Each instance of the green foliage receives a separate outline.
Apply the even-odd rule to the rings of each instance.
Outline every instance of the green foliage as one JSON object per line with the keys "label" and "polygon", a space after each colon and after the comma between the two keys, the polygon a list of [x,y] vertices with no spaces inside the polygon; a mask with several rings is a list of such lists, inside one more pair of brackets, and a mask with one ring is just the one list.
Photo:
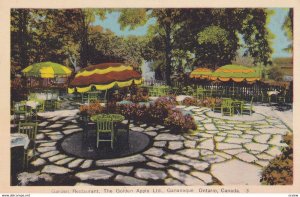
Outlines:
{"label": "green foliage", "polygon": [[[166,81],[170,85],[170,77],[175,70],[182,70],[186,67],[193,69],[194,66],[205,65],[215,67],[231,63],[241,45],[238,34],[244,39],[246,48],[245,55],[253,57],[253,64],[269,64],[272,51],[270,47],[270,41],[272,37],[266,26],[270,15],[269,11],[265,9],[140,9],[84,9],[11,9],[11,65],[12,74],[17,73],[27,65],[43,61],[53,61],[61,64],[85,67],[89,64],[94,64],[106,61],[122,61],[137,67],[141,65],[143,60],[152,61],[157,71],[162,71]],[[125,38],[117,36],[110,31],[93,25],[97,18],[105,19],[107,12],[120,12],[119,22],[122,28],[134,29],[147,23],[148,19],[155,19],[156,23],[149,28],[148,35],[143,37],[131,37]]]}
{"label": "green foliage", "polygon": [[254,58],[254,64],[258,64],[261,63],[265,65],[271,64],[271,55],[273,51],[272,52],[271,44],[271,40],[273,37],[269,30],[267,26],[268,13],[266,9],[247,9],[246,12],[247,14],[245,18],[245,22],[242,26],[240,32],[242,33],[244,41],[245,41],[245,47],[247,47],[247,50],[245,51],[245,55],[249,55]]}
{"label": "green foliage", "polygon": [[146,10],[144,9],[136,9],[130,8],[132,9],[123,9],[121,10],[121,14],[118,20],[118,21],[120,24],[122,30],[129,26],[129,29],[132,30],[139,26],[141,26],[145,25],[147,21],[147,17]]}
{"label": "green foliage", "polygon": [[207,27],[202,31],[198,33],[198,42],[200,45],[204,44],[208,44],[217,45],[221,43],[225,44],[223,45],[228,45],[229,43],[228,36],[229,36],[227,31],[224,29],[218,26],[210,26],[208,27]]}
{"label": "green foliage", "polygon": [[281,81],[283,80],[283,76],[284,74],[280,67],[276,65],[274,66],[272,66],[268,71],[269,78],[274,80],[277,81]]}
{"label": "green foliage", "polygon": [[[244,9],[236,8],[232,9],[226,8],[214,9],[180,9],[181,13],[178,22],[180,27],[174,36],[178,47],[187,51],[194,53],[196,61],[193,63],[197,66],[205,64],[212,67],[225,65],[230,63],[235,57],[239,48],[242,47],[239,41],[239,36],[240,34],[245,43],[245,55],[248,55],[254,58],[254,63],[259,64],[261,63],[265,65],[270,63],[270,59],[272,51],[270,47],[271,36],[269,31],[266,26],[267,24],[267,9]],[[201,36],[200,43],[205,46],[199,46],[199,33]],[[222,36],[220,32],[225,33]],[[203,41],[207,39],[207,43]],[[216,43],[218,43],[216,48]]]}
{"label": "green foliage", "polygon": [[200,50],[202,55],[201,62],[202,64],[211,65],[215,65],[220,66],[224,64],[226,62],[230,62],[231,58],[229,59],[227,58],[234,54],[231,47],[231,45],[235,44],[230,42],[229,32],[222,28],[218,26],[210,26],[208,27],[207,27],[202,31],[197,34],[198,36],[198,41],[199,45],[197,48],[199,54]]}
{"label": "green foliage", "polygon": [[[290,8],[287,16],[286,17],[282,28],[285,30],[285,34],[291,42],[293,39],[293,10],[294,9]],[[291,43],[285,50],[289,52],[292,52],[293,50],[293,43]]]}
{"label": "green foliage", "polygon": [[283,148],[282,153],[282,154],[276,157],[272,160],[270,162],[268,166],[264,168],[261,177],[260,181],[264,184],[269,185],[292,185],[293,183],[293,135],[288,135],[284,137],[284,141],[288,144],[288,147]]}

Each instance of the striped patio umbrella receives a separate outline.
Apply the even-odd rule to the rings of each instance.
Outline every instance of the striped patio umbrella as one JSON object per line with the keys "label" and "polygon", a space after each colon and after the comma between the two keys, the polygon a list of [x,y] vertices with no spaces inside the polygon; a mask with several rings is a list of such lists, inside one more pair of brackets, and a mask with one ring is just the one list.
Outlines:
{"label": "striped patio umbrella", "polygon": [[89,66],[81,70],[76,74],[74,79],[72,80],[68,89],[68,92],[71,93],[75,92],[75,90],[80,93],[87,92],[91,90],[93,86],[98,90],[107,90],[112,88],[116,86],[121,87],[126,87],[132,85],[133,83],[137,85],[141,84],[142,80],[141,74],[133,69],[132,67],[121,63],[101,63],[103,64],[93,65]]}
{"label": "striped patio umbrella", "polygon": [[67,67],[57,63],[49,62],[42,62],[40,63],[36,63],[29,66],[22,70],[22,72],[25,76],[30,77],[35,77],[48,79],[47,78],[63,77],[67,77],[71,75],[72,71],[71,69]]}
{"label": "striped patio umbrella", "polygon": [[191,72],[189,77],[191,78],[204,79],[210,79],[208,78],[212,75],[212,71],[210,69],[206,68],[198,68],[196,69]]}
{"label": "striped patio umbrella", "polygon": [[255,68],[252,68],[240,65],[236,65],[230,64],[232,65],[226,65],[221,67],[214,71],[210,77],[211,80],[219,80],[225,82],[231,80],[235,82],[241,82],[245,80],[245,81],[249,82],[253,82],[261,79],[261,74],[259,70]]}

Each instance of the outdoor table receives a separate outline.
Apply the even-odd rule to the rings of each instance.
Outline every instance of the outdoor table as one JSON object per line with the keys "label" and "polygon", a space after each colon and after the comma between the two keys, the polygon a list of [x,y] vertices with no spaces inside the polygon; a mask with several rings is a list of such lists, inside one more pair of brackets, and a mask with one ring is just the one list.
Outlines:
{"label": "outdoor table", "polygon": [[133,104],[133,102],[132,101],[124,100],[122,101],[116,102],[117,105],[124,105],[129,104]]}
{"label": "outdoor table", "polygon": [[125,118],[123,115],[119,114],[98,114],[96,115],[91,116],[91,119],[93,122],[97,122],[98,119],[106,117],[112,118],[112,121],[115,123],[121,122],[126,119]]}
{"label": "outdoor table", "polygon": [[113,133],[114,131],[114,136],[116,136],[116,133],[118,129],[117,128],[117,124],[123,121],[124,119],[125,121],[125,117],[123,115],[119,114],[99,114],[91,116],[91,121],[96,122],[97,122],[98,119],[106,117],[104,118],[112,118],[112,119],[114,126]]}
{"label": "outdoor table", "polygon": [[272,90],[274,91],[267,91],[267,93],[269,102],[270,104],[271,100],[272,95],[276,96],[277,98],[277,96],[280,92],[276,90]]}
{"label": "outdoor table", "polygon": [[11,184],[14,185],[18,182],[17,179],[17,174],[18,174],[24,170],[24,165],[23,167],[24,160],[24,156],[26,148],[27,149],[30,142],[30,141],[29,137],[25,134],[19,133],[12,133],[10,134],[11,138],[11,173]]}
{"label": "outdoor table", "polygon": [[21,146],[25,147],[23,148],[26,149],[27,149],[30,142],[30,140],[28,136],[28,135],[20,133],[12,133],[11,136],[11,148]]}
{"label": "outdoor table", "polygon": [[23,114],[25,117],[25,119],[35,117],[36,120],[37,116],[37,110],[36,110],[37,108],[40,104],[38,102],[31,100],[27,101],[22,101],[22,102],[15,105],[15,107],[19,107],[24,106],[25,108],[25,110]]}
{"label": "outdoor table", "polygon": [[30,109],[35,109],[40,105],[39,102],[31,100],[27,101],[26,102],[26,106],[28,106],[32,108]]}

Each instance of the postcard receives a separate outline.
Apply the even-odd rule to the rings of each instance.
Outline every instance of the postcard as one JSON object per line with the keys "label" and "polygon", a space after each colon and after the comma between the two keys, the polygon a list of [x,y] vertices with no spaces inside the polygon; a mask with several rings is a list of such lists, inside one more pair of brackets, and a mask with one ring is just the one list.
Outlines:
{"label": "postcard", "polygon": [[3,47],[1,62],[2,96],[1,147],[3,159],[1,163],[1,193],[94,193],[279,193],[283,192],[293,194],[299,192],[299,175],[297,119],[297,76],[299,60],[297,54],[299,45],[298,30],[299,2],[293,1],[272,3],[268,1],[256,2],[226,1],[220,5],[220,1],[155,2],[129,1],[108,3],[92,1],[36,2],[1,2],[1,41]]}

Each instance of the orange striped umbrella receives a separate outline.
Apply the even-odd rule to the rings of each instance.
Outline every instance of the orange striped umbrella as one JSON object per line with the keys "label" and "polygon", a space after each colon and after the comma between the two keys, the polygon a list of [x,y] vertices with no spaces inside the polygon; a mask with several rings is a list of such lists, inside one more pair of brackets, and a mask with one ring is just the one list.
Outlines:
{"label": "orange striped umbrella", "polygon": [[92,65],[85,68],[81,70],[76,74],[72,82],[71,80],[70,87],[68,88],[68,92],[71,93],[75,92],[75,89],[81,93],[90,91],[94,86],[98,90],[107,90],[112,88],[115,86],[121,87],[125,87],[129,86],[134,83],[138,85],[141,84],[142,80],[141,74],[133,69],[131,66],[120,63],[101,63],[103,64]]}
{"label": "orange striped umbrella", "polygon": [[210,69],[206,68],[198,68],[196,69],[190,73],[190,78],[205,79],[210,79],[208,78],[212,75],[212,71]]}

